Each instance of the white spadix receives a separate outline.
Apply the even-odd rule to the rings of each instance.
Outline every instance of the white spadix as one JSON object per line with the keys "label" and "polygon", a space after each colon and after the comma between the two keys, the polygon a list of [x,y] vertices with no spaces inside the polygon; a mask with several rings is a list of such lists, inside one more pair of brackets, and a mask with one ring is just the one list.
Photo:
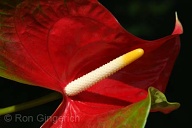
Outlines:
{"label": "white spadix", "polygon": [[144,50],[140,48],[138,48],[121,56],[94,70],[73,81],[68,84],[65,88],[64,90],[66,94],[66,95],[71,96],[77,95],[79,93],[87,89],[96,83],[109,76],[113,74],[124,67],[141,57],[144,53]]}

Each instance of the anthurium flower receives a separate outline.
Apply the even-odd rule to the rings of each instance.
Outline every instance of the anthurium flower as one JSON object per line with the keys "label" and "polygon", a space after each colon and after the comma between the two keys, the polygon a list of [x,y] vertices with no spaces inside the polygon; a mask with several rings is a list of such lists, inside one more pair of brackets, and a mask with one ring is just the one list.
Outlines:
{"label": "anthurium flower", "polygon": [[[149,41],[141,39],[129,33],[122,27],[111,13],[96,0],[28,0],[13,0],[11,1],[5,1],[1,2],[0,17],[0,76],[23,83],[42,87],[54,90],[63,94],[63,101],[50,118],[42,127],[45,128],[53,127],[54,128],[58,127],[75,128],[102,127],[131,126],[128,119],[135,116],[128,116],[131,111],[139,110],[137,117],[143,114],[144,122],[140,126],[145,125],[147,113],[151,107],[154,112],[160,110],[155,104],[165,100],[155,100],[147,94],[152,94],[156,95],[157,90],[153,88],[147,91],[149,87],[154,87],[163,92],[164,92],[177,56],[179,52],[180,44],[179,36],[183,31],[181,25],[176,15],[176,23],[175,28],[172,34],[160,39]],[[72,82],[120,56],[138,48],[144,50],[144,55],[129,65],[112,73],[106,78],[99,79],[92,87],[86,88],[73,96],[67,95],[66,90],[66,86]],[[168,113],[175,108],[169,108],[162,111]],[[132,121],[132,127],[136,124]],[[158,94],[157,96],[163,96]]]}

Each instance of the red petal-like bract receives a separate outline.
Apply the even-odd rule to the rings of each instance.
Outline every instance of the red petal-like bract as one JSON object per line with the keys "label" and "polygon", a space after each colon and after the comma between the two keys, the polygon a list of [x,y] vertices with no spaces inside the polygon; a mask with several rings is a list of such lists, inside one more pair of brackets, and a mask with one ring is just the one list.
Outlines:
{"label": "red petal-like bract", "polygon": [[[52,127],[55,128],[61,127],[70,128],[85,128],[91,126],[101,115],[144,99],[147,95],[147,91],[148,87],[152,86],[162,91],[165,90],[170,74],[179,51],[180,45],[179,35],[182,33],[182,27],[177,19],[174,32],[170,35],[160,39],[151,41],[142,40],[127,32],[117,21],[111,13],[96,0],[21,0],[19,3],[13,0],[10,2],[1,2],[0,17],[0,76],[27,84],[35,85],[54,90],[63,93],[64,97],[61,104],[52,116],[58,118],[51,118],[41,127],[48,128]],[[63,92],[64,87],[71,81],[93,70],[119,56],[136,48],[140,48],[144,49],[145,53],[143,57],[108,78],[101,81],[89,89],[73,97],[67,97]],[[74,117],[74,123],[71,122],[71,117]]]}

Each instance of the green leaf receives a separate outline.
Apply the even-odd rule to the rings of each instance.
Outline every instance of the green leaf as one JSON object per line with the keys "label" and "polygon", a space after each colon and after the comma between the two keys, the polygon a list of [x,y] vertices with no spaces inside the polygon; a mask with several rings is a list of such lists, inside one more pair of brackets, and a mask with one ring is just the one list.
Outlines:
{"label": "green leaf", "polygon": [[119,128],[125,128],[123,127],[130,128],[144,128],[147,121],[147,118],[151,108],[151,111],[161,111],[159,112],[167,113],[179,108],[180,104],[178,103],[169,103],[166,99],[165,95],[163,93],[156,89],[152,87],[151,86],[148,90],[148,96],[143,100],[128,106],[124,108],[113,111],[107,115],[103,114],[104,115],[98,118],[100,119],[97,119],[97,123],[93,123],[98,126],[94,126],[92,127],[107,128],[114,128],[112,127]]}
{"label": "green leaf", "polygon": [[180,104],[176,102],[171,102],[173,103],[168,102],[164,94],[158,90],[152,87],[149,88],[149,89],[152,96],[151,99],[151,112],[154,112],[159,111],[164,113],[167,114],[174,110],[178,109],[180,106]]}

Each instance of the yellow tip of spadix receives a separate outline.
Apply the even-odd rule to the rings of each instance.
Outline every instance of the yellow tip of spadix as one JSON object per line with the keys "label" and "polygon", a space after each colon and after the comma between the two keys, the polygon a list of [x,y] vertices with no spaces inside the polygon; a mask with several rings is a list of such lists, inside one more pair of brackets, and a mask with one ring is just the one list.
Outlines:
{"label": "yellow tip of spadix", "polygon": [[137,49],[136,49],[123,55],[122,57],[123,61],[125,64],[126,65],[130,64],[131,63],[139,58],[144,54],[144,50],[140,48],[139,48]]}
{"label": "yellow tip of spadix", "polygon": [[121,56],[94,70],[73,81],[68,84],[65,88],[64,90],[66,94],[66,95],[71,96],[77,95],[79,93],[87,89],[96,83],[102,80],[118,71],[126,66],[139,58],[144,54],[144,50],[140,48],[138,48]]}

